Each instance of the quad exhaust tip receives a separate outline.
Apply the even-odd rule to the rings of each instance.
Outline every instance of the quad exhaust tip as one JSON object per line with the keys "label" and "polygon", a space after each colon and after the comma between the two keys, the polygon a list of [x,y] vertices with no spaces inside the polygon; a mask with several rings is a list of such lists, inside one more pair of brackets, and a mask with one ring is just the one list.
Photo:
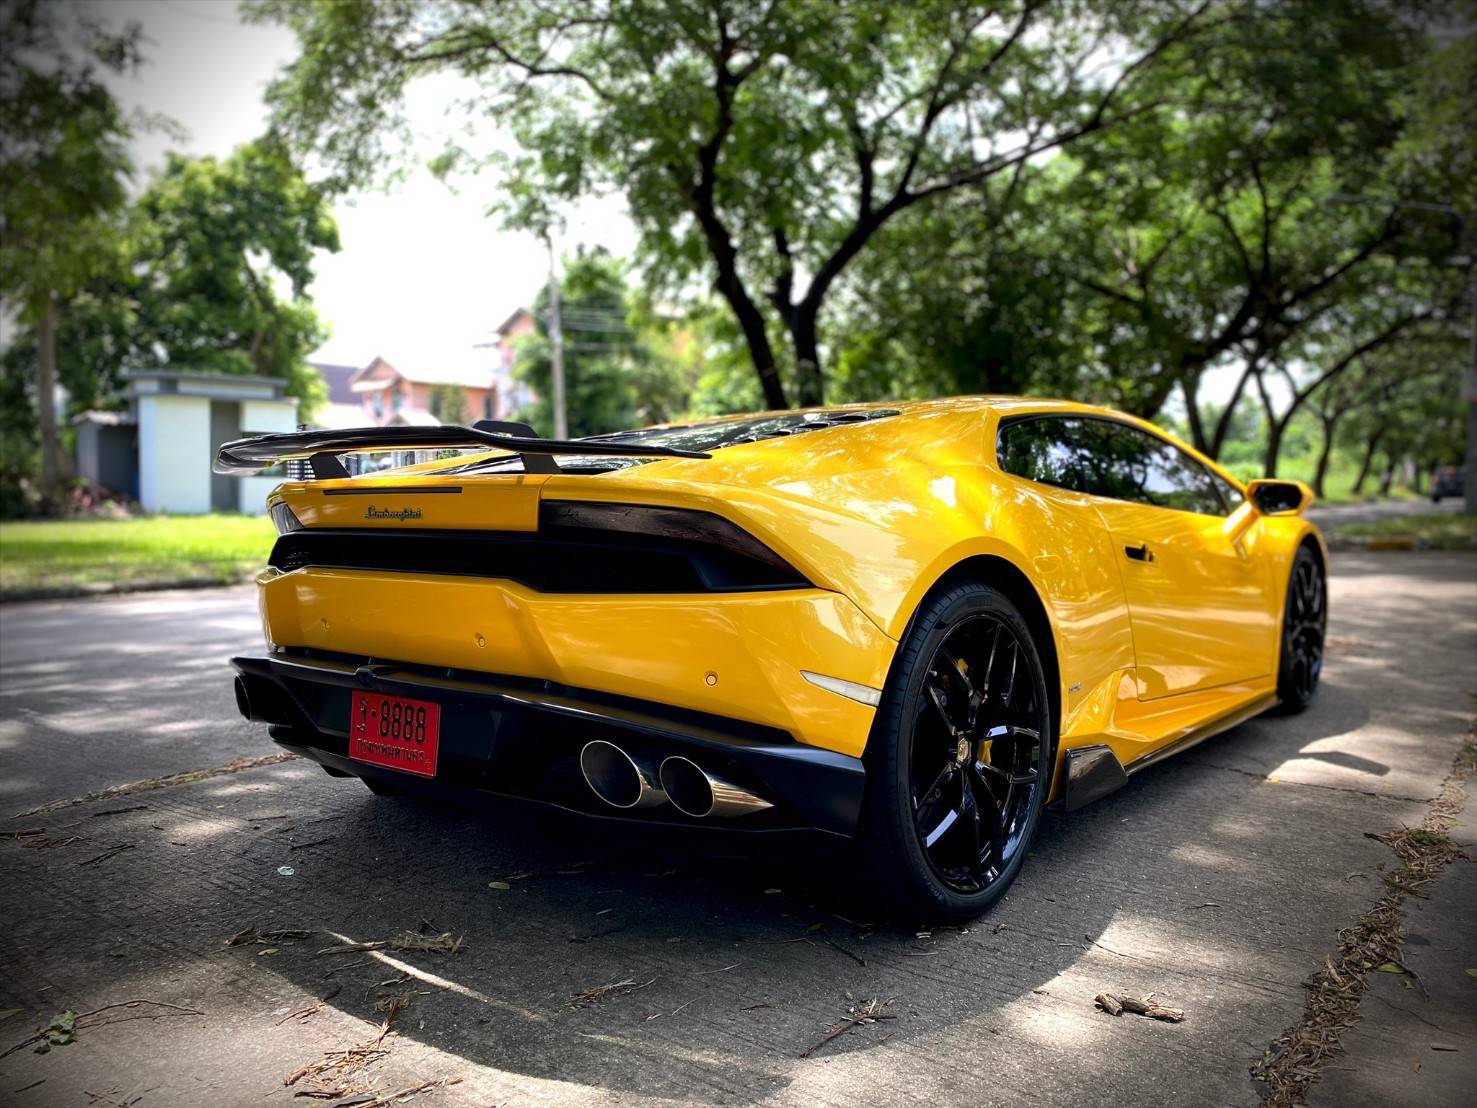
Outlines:
{"label": "quad exhaust tip", "polygon": [[639,755],[634,755],[612,742],[605,740],[591,740],[580,750],[579,763],[584,780],[599,799],[616,809],[631,810],[653,807],[670,802],[680,812],[694,818],[734,818],[772,808],[771,802],[719,775],[709,772],[685,756],[668,756],[659,765]]}
{"label": "quad exhaust tip", "polygon": [[594,740],[585,744],[580,753],[579,764],[586,783],[601,800],[615,808],[626,810],[645,808],[665,803],[668,799],[658,782],[658,774],[650,763],[633,757],[620,747],[606,740]]}
{"label": "quad exhaust tip", "polygon": [[238,674],[234,680],[234,691],[236,703],[238,710],[243,717],[249,720],[253,718],[252,708],[250,698],[244,678]]}
{"label": "quad exhaust tip", "polygon": [[658,774],[660,785],[673,806],[685,814],[697,818],[709,817],[730,818],[746,815],[773,807],[770,802],[718,775],[705,770],[692,760],[682,756],[669,756],[661,763]]}

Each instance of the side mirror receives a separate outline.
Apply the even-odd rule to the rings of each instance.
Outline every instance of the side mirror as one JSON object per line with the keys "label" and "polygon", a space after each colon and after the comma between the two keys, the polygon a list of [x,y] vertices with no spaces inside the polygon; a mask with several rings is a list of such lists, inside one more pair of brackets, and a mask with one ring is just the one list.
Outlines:
{"label": "side mirror", "polygon": [[1314,501],[1314,494],[1310,487],[1302,482],[1271,479],[1255,479],[1247,485],[1247,496],[1260,513],[1266,515],[1291,515],[1301,513]]}

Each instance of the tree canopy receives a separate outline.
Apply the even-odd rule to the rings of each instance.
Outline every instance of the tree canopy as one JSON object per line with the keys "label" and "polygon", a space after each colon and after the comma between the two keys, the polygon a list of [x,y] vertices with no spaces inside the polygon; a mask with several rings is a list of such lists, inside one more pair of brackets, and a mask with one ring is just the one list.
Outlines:
{"label": "tree canopy", "polygon": [[[1217,16],[1216,0],[1104,0],[1084,2],[923,0],[899,5],[802,0],[733,3],[721,0],[552,0],[487,7],[403,0],[356,5],[258,0],[248,10],[294,28],[304,51],[272,91],[279,127],[323,158],[344,185],[364,182],[384,166],[406,88],[416,77],[449,70],[474,82],[473,109],[510,126],[520,151],[500,160],[512,222],[530,226],[549,219],[551,204],[607,189],[623,194],[640,233],[640,254],[648,279],[670,288],[706,278],[734,314],[768,406],[820,403],[823,397],[821,314],[839,280],[891,220],[928,201],[1022,172],[1033,158],[1116,125],[1149,107],[1134,94],[1139,77]],[[777,353],[776,332],[789,344],[788,360]],[[486,150],[465,149],[465,158],[485,162]]]}

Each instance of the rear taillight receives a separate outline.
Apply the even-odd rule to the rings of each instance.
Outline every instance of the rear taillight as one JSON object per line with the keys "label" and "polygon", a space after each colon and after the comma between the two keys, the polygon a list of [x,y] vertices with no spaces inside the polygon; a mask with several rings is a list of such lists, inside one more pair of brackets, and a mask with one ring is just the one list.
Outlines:
{"label": "rear taillight", "polygon": [[594,532],[635,538],[663,540],[721,552],[728,557],[766,567],[776,575],[776,580],[793,585],[807,584],[805,578],[780,556],[753,536],[725,518],[705,511],[654,506],[580,501],[545,501],[540,505],[539,531],[553,537],[579,532]]}
{"label": "rear taillight", "polygon": [[295,515],[285,501],[279,499],[271,502],[268,507],[268,513],[274,524],[278,534],[282,535],[292,532],[303,530],[303,524]]}

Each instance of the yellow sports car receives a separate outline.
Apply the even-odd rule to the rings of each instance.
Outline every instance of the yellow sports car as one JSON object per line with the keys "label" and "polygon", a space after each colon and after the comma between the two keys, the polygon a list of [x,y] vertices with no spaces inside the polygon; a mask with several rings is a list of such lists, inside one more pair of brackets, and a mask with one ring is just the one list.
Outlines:
{"label": "yellow sports car", "polygon": [[[268,502],[280,536],[258,581],[267,653],[234,659],[239,708],[283,745],[383,794],[432,790],[479,800],[521,798],[693,834],[715,825],[758,837],[820,832],[853,839],[881,897],[910,917],[969,918],[991,905],[1016,875],[1047,803],[1073,809],[1123,784],[1129,774],[1272,706],[1305,707],[1318,685],[1326,615],[1324,542],[1301,514],[1312,494],[1299,482],[1238,480],[1149,423],[1107,410],[1061,401],[983,397],[760,414],[561,441],[540,439],[524,424],[381,428],[260,436],[222,446],[216,472],[245,473],[300,458],[313,479],[285,482]],[[440,452],[439,460],[352,478],[342,455],[383,450]]]}

